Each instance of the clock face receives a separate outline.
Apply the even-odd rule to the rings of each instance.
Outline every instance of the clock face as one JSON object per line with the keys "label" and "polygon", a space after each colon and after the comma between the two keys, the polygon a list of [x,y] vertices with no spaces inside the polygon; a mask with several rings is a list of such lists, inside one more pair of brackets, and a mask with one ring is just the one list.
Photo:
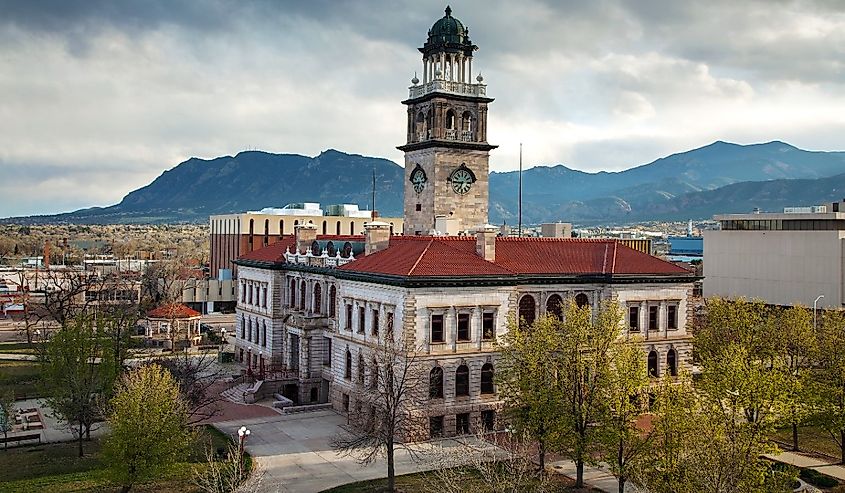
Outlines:
{"label": "clock face", "polygon": [[452,187],[454,192],[461,195],[468,193],[474,181],[474,178],[468,169],[459,168],[452,174],[451,179]]}
{"label": "clock face", "polygon": [[419,166],[413,170],[410,176],[410,182],[412,183],[414,191],[417,193],[421,193],[425,186],[427,179],[424,171]]}

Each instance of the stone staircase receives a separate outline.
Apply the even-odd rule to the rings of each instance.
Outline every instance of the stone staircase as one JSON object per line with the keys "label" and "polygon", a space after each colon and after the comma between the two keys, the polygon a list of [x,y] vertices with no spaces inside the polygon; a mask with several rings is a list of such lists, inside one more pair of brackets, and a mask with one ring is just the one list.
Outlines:
{"label": "stone staircase", "polygon": [[247,391],[252,388],[253,385],[249,383],[242,383],[227,389],[221,392],[221,396],[226,399],[232,402],[239,404],[246,404],[248,403],[244,400],[244,396]]}

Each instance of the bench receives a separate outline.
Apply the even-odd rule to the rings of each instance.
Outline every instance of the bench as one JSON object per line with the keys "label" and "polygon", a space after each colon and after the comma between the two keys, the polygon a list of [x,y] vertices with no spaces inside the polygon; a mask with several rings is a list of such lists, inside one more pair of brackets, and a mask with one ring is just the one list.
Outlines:
{"label": "bench", "polygon": [[18,442],[29,440],[37,440],[40,445],[41,441],[41,433],[32,433],[30,434],[19,435],[6,437],[0,435],[0,443],[5,443]]}

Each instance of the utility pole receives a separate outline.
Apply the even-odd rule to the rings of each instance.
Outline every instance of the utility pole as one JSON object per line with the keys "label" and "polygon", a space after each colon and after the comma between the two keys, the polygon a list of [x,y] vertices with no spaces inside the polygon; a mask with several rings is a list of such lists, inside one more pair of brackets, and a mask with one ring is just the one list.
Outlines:
{"label": "utility pole", "polygon": [[371,216],[372,220],[375,220],[375,207],[376,185],[376,176],[375,165],[372,171],[372,197],[371,212]]}
{"label": "utility pole", "polygon": [[522,238],[522,170],[523,166],[522,161],[522,143],[520,143],[519,148],[519,172],[518,179],[519,177],[518,186],[518,236]]}

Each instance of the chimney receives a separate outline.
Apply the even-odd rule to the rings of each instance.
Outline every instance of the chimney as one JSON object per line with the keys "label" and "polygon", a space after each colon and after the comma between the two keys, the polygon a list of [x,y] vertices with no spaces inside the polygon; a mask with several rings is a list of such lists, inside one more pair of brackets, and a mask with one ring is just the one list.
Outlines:
{"label": "chimney", "polygon": [[308,223],[304,224],[295,225],[295,247],[297,253],[304,253],[311,248],[312,243],[316,240],[317,234],[317,227],[312,223]]}
{"label": "chimney", "polygon": [[476,253],[481,257],[488,261],[493,262],[495,261],[495,244],[497,235],[499,228],[488,224],[486,224],[476,229]]}
{"label": "chimney", "polygon": [[390,224],[380,221],[371,221],[364,224],[365,232],[365,254],[368,255],[384,249],[388,247],[390,239]]}

